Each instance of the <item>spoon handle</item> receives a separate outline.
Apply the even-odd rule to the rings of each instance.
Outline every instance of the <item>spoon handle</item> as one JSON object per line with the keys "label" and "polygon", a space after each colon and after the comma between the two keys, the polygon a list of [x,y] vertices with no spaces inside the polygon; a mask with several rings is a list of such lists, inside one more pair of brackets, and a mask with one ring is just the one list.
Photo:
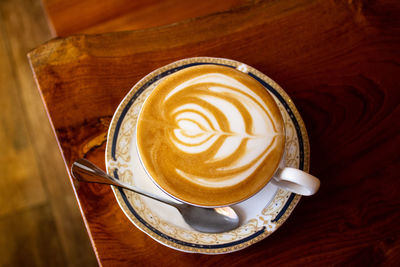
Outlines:
{"label": "spoon handle", "polygon": [[177,203],[163,198],[155,195],[151,193],[143,191],[133,186],[118,180],[105,173],[105,172],[95,165],[89,161],[83,158],[74,162],[72,165],[71,171],[75,179],[81,182],[98,183],[111,185],[126,189],[142,195],[175,207],[177,208],[183,204]]}

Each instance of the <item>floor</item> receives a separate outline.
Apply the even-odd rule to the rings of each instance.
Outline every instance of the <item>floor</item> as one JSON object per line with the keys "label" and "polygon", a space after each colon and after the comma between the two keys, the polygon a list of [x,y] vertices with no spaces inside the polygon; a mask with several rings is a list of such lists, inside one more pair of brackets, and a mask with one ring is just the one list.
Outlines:
{"label": "floor", "polygon": [[27,52],[51,38],[47,23],[40,0],[0,0],[0,145],[1,149],[0,158],[0,266],[96,266],[97,263],[72,190],[66,170],[38,91],[35,84],[26,56]]}

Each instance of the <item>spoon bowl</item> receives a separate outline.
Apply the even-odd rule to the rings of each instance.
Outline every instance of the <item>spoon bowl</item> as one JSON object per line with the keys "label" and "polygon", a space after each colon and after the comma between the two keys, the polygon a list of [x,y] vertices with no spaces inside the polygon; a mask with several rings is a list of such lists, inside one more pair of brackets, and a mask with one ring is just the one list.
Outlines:
{"label": "spoon bowl", "polygon": [[172,206],[178,210],[187,224],[196,231],[207,233],[215,233],[226,232],[237,228],[240,224],[240,220],[235,210],[230,207],[205,208],[194,206],[184,203],[178,203],[142,190],[131,185],[118,180],[111,176],[89,161],[85,159],[79,159],[73,163],[71,170],[73,177],[77,180],[81,182],[97,183],[111,185],[126,189]]}

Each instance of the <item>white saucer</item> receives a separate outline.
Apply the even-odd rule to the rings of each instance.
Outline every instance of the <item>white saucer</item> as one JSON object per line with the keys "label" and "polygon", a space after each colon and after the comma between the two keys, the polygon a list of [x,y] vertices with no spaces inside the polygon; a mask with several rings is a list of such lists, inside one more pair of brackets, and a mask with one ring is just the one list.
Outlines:
{"label": "white saucer", "polygon": [[[300,199],[299,195],[280,189],[270,182],[264,189],[249,199],[234,206],[240,214],[243,223],[241,227],[230,232],[215,234],[206,234],[192,230],[183,220],[178,211],[174,208],[151,199],[146,198],[129,191],[111,187],[122,210],[135,226],[162,244],[181,251],[209,254],[218,254],[232,252],[245,248],[265,238],[276,230],[289,216]],[[268,77],[255,69],[242,63],[227,59],[204,57],[196,57],[178,61],[158,69],[149,74],[141,80],[133,87],[120,104],[113,117],[108,134],[106,152],[106,164],[108,173],[123,181],[168,198],[147,176],[139,161],[135,144],[135,126],[140,109],[145,99],[158,83],[168,75],[177,71],[194,65],[205,64],[216,64],[236,68],[247,73],[261,83],[271,94],[279,106],[285,122],[286,139],[285,166],[294,167],[307,171],[309,170],[309,147],[308,138],[304,124],[294,104],[282,88]]]}

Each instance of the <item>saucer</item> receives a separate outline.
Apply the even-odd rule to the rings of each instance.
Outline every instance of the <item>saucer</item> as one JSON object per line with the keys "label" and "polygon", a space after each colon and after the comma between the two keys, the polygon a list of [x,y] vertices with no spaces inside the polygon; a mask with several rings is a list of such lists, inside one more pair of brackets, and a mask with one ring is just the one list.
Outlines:
{"label": "saucer", "polygon": [[[270,182],[259,192],[247,200],[233,206],[238,213],[242,221],[242,225],[237,229],[223,233],[203,233],[195,231],[186,224],[180,214],[175,208],[126,190],[114,187],[112,189],[120,207],[132,223],[139,229],[160,243],[171,248],[185,252],[209,254],[219,254],[233,252],[247,247],[265,238],[275,231],[284,223],[300,200],[301,196],[279,188]],[[144,101],[158,83],[167,76],[175,72],[191,66],[206,64],[221,65],[237,69],[246,73],[261,83],[272,95],[280,108],[285,124],[286,138],[285,157],[283,162],[285,166],[298,168],[307,172],[309,168],[309,144],[306,129],[298,111],[290,98],[280,86],[268,77],[250,66],[233,60],[207,57],[195,57],[181,60],[162,67],[150,73],[137,83],[124,98],[116,110],[109,128],[106,150],[106,162],[107,172],[116,178],[157,195],[174,200],[161,191],[150,179],[140,163],[135,144],[135,132],[138,115]]]}

